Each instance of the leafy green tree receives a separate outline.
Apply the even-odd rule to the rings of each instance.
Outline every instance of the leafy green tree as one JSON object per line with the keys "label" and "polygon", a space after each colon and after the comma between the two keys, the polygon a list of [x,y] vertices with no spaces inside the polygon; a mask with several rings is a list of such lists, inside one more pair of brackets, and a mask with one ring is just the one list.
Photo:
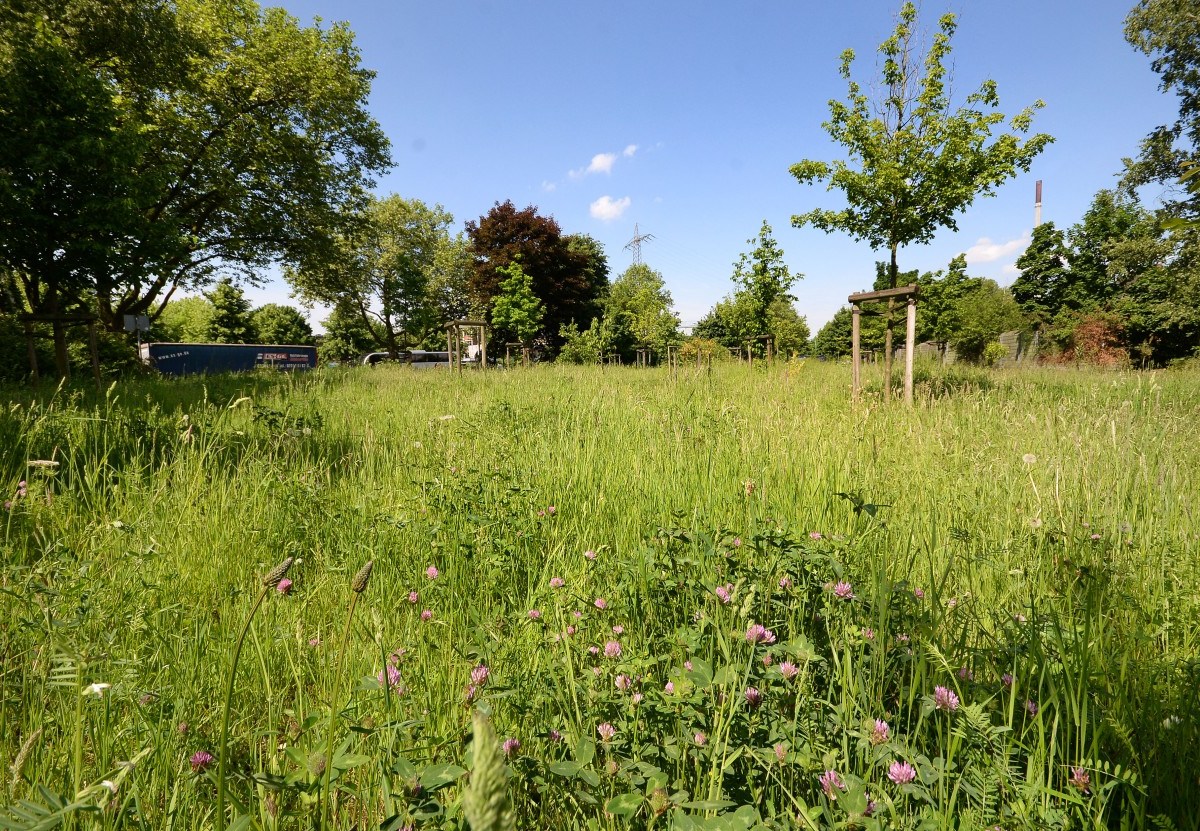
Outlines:
{"label": "leafy green tree", "polygon": [[[572,234],[564,236],[568,250],[579,258],[581,265],[581,274],[587,287],[587,295],[602,307],[610,286],[610,267],[602,244],[588,234]],[[579,318],[581,324],[584,318]]]}
{"label": "leafy green tree", "polygon": [[[850,307],[842,307],[835,314],[818,332],[811,342],[809,352],[812,356],[824,358],[836,358],[852,355],[852,311]],[[863,314],[860,318],[860,348],[866,352],[877,352],[884,347],[884,327],[883,318],[876,314]]]}
{"label": "leafy green tree", "polygon": [[[332,305],[343,299],[355,306],[381,348],[393,353],[419,342],[441,325],[436,299],[452,303],[453,275],[443,271],[457,266],[448,229],[454,218],[440,206],[429,207],[419,200],[392,195],[382,199],[372,199],[360,218],[356,232],[339,240],[338,254],[312,268],[287,270],[286,277],[302,298]],[[435,276],[440,281],[435,289]]]}
{"label": "leafy green tree", "polygon": [[251,317],[251,306],[242,289],[234,285],[229,278],[224,278],[205,296],[212,305],[212,314],[209,321],[207,341],[215,343],[253,343],[257,341],[257,334],[254,329]]}
{"label": "leafy green tree", "polygon": [[303,27],[282,9],[261,10],[254,1],[158,0],[20,0],[0,8],[0,165],[11,188],[0,186],[0,226],[21,229],[14,237],[29,242],[25,250],[0,252],[0,257],[21,275],[30,308],[52,310],[70,302],[94,304],[105,324],[119,329],[122,314],[157,314],[172,291],[209,285],[217,271],[241,272],[246,279],[270,262],[306,263],[323,258],[377,174],[390,164],[387,139],[364,109],[373,74],[361,68],[352,33],[343,25]]}
{"label": "leafy green tree", "polygon": [[150,335],[155,341],[185,343],[207,342],[210,337],[211,325],[215,310],[211,301],[205,296],[193,296],[170,301],[151,325]]}
{"label": "leafy green tree", "polygon": [[322,322],[325,332],[318,345],[318,356],[322,361],[350,362],[373,350],[376,346],[375,337],[357,305],[347,298],[340,298],[335,302],[328,318]]}
{"label": "leafy green tree", "polygon": [[543,304],[534,292],[532,277],[524,272],[519,262],[515,261],[508,265],[497,269],[506,278],[500,282],[500,291],[493,301],[492,314],[493,325],[502,333],[511,333],[515,340],[527,347],[541,331],[545,312]]}
{"label": "leafy green tree", "polygon": [[1021,310],[1008,290],[988,279],[979,279],[978,284],[962,297],[958,304],[958,322],[950,342],[960,358],[975,362],[981,362],[988,344],[995,342],[1002,333],[1020,328],[1023,321]]}
{"label": "leafy green tree", "polygon": [[604,321],[611,329],[611,345],[625,361],[633,360],[637,348],[650,348],[660,355],[665,354],[667,345],[679,342],[679,317],[673,311],[673,301],[661,274],[644,264],[633,264],[612,283],[606,300]]}
{"label": "leafy green tree", "polygon": [[1068,249],[1064,233],[1055,227],[1054,222],[1045,222],[1034,229],[1030,245],[1017,259],[1016,264],[1021,273],[1012,285],[1011,292],[1019,306],[1035,325],[1040,326],[1053,319],[1064,305],[1067,297],[1073,294],[1070,288],[1071,278]]}
{"label": "leafy green tree", "polygon": [[565,325],[561,331],[563,343],[557,358],[558,361],[575,364],[594,364],[599,363],[611,354],[613,339],[612,327],[606,319],[594,318],[588,329],[581,330],[574,322]]}
{"label": "leafy green tree", "polygon": [[777,297],[768,308],[767,325],[767,332],[773,336],[775,352],[784,358],[793,355],[802,356],[808,354],[808,345],[811,334],[805,317],[798,314],[792,301],[784,297]]}
{"label": "leafy green tree", "polygon": [[314,339],[311,326],[305,316],[293,306],[269,303],[254,310],[251,315],[251,326],[260,342],[267,344],[302,345],[312,344]]}
{"label": "leafy green tree", "polygon": [[439,327],[439,337],[442,333],[440,327],[450,321],[483,316],[483,311],[472,306],[469,290],[469,283],[472,265],[469,243],[462,233],[452,236],[445,236],[439,243],[430,269],[426,295]]}
{"label": "leafy green tree", "polygon": [[965,296],[979,281],[967,276],[965,255],[959,255],[951,261],[946,272],[928,272],[913,279],[919,287],[917,342],[935,341],[943,350],[953,338],[961,324],[961,302]]}
{"label": "leafy green tree", "polygon": [[[956,21],[954,14],[944,14],[926,54],[918,54],[916,5],[905,2],[895,32],[878,48],[881,56],[880,98],[875,102],[851,76],[854,51],[842,52],[841,75],[849,84],[848,101],[829,101],[831,117],[823,126],[834,140],[848,149],[850,161],[825,162],[806,159],[792,166],[791,172],[802,185],[826,181],[828,189],[842,190],[848,205],[840,210],[817,209],[792,217],[793,226],[811,225],[826,232],[841,231],[889,253],[890,288],[898,285],[898,248],[931,240],[939,228],[957,229],[955,217],[981,195],[990,195],[1019,170],[1027,172],[1033,159],[1053,139],[1041,133],[1022,140],[1019,134],[1028,133],[1040,100],[1008,121],[1012,132],[993,137],[993,131],[1004,122],[994,81],[986,81],[956,109],[952,106],[947,68]],[[885,369],[890,378],[892,319],[886,321]]]}
{"label": "leafy green tree", "polygon": [[[1142,143],[1137,159],[1127,159],[1122,186],[1131,190],[1155,182],[1172,189],[1186,164],[1200,160],[1200,0],[1139,0],[1125,20],[1125,35],[1130,44],[1151,58],[1151,68],[1159,75],[1161,92],[1175,95],[1178,105],[1178,115],[1172,123],[1155,127]],[[1164,214],[1169,217],[1193,221],[1200,220],[1200,188],[1188,188],[1165,201]]]}
{"label": "leafy green tree", "polygon": [[770,334],[770,320],[771,310],[778,300],[795,300],[788,292],[801,275],[792,275],[783,259],[783,253],[774,239],[771,226],[764,220],[757,238],[748,240],[746,244],[755,246],[751,252],[742,254],[734,267],[733,281],[736,287],[735,297],[743,308],[745,335],[752,337]]}
{"label": "leafy green tree", "polygon": [[852,310],[848,307],[841,307],[831,319],[822,326],[814,337],[810,345],[809,352],[816,357],[828,359],[840,358],[851,354],[852,324]]}

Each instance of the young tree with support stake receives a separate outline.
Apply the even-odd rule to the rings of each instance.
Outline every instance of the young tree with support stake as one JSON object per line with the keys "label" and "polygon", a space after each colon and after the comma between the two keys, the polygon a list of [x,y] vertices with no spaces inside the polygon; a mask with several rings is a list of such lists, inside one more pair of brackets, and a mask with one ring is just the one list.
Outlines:
{"label": "young tree with support stake", "polygon": [[[841,231],[890,253],[888,288],[898,288],[897,250],[902,246],[930,241],[939,228],[957,230],[955,216],[969,206],[978,195],[989,195],[1019,170],[1027,172],[1034,157],[1054,139],[1046,134],[1033,134],[1023,141],[1019,134],[1029,133],[1034,111],[1044,105],[1039,100],[1008,121],[1013,132],[993,137],[995,127],[1005,122],[994,81],[985,81],[958,109],[951,108],[947,67],[956,21],[954,14],[942,15],[932,42],[922,56],[916,30],[917,8],[911,1],[903,4],[895,32],[878,48],[883,60],[879,100],[873,100],[851,76],[854,50],[843,51],[840,72],[849,84],[848,101],[829,101],[831,117],[823,126],[834,140],[848,148],[849,160],[830,162],[803,160],[789,169],[801,184],[827,183],[827,189],[843,191],[848,205],[840,210],[815,209],[792,217],[794,227],[813,226],[825,232]],[[890,398],[892,315],[889,307],[885,340],[885,399]]]}

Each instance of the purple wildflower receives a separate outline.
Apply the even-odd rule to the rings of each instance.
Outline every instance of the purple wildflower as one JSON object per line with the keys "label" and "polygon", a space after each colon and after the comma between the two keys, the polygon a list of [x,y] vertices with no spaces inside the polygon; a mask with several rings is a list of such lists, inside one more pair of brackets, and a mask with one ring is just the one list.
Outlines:
{"label": "purple wildflower", "polygon": [[893,761],[889,767],[887,776],[894,784],[901,785],[910,783],[914,781],[916,777],[916,772],[912,765],[906,761]]}
{"label": "purple wildflower", "polygon": [[615,685],[617,689],[623,692],[628,690],[632,684],[632,679],[626,674],[622,673],[617,675],[615,679]]}
{"label": "purple wildflower", "polygon": [[675,688],[673,682],[668,681],[664,686],[664,690],[665,694],[670,695],[674,694]]}
{"label": "purple wildflower", "polygon": [[509,738],[504,740],[502,747],[505,755],[510,757],[519,751],[521,744],[519,740],[515,738]]}
{"label": "purple wildflower", "polygon": [[533,620],[539,620],[542,616],[541,610],[536,609],[532,609],[527,612],[529,618]]}
{"label": "purple wildflower", "polygon": [[192,755],[189,761],[193,772],[202,772],[211,765],[214,760],[213,755],[206,751],[201,750]]}
{"label": "purple wildflower", "polygon": [[556,506],[551,505],[546,508],[547,514],[551,516],[555,515],[556,511]]}
{"label": "purple wildflower", "polygon": [[874,629],[869,627],[864,627],[862,630],[862,634],[865,640],[869,641],[874,640],[876,634]]}
{"label": "purple wildflower", "polygon": [[874,723],[874,727],[870,735],[869,740],[872,745],[877,745],[882,744],[888,741],[890,737],[890,727],[886,721],[877,718]]}
{"label": "purple wildflower", "polygon": [[597,597],[594,602],[595,608],[599,610],[604,610],[608,608],[608,603],[605,598],[601,597]]}
{"label": "purple wildflower", "polygon": [[1071,767],[1072,774],[1067,782],[1084,794],[1090,793],[1090,775],[1081,767]]}
{"label": "purple wildflower", "polygon": [[564,579],[556,576],[551,578],[549,582],[551,587],[556,589],[561,588],[565,585]]}
{"label": "purple wildflower", "polygon": [[386,686],[398,691],[401,687],[401,675],[399,669],[394,665],[389,663],[385,667],[378,675],[378,680],[381,686]]}
{"label": "purple wildflower", "polygon": [[787,590],[792,588],[793,584],[792,580],[788,576],[784,576],[780,578],[778,585],[780,589]]}
{"label": "purple wildflower", "polygon": [[786,760],[787,752],[786,746],[782,743],[776,743],[773,747],[774,753],[777,760],[782,763]]}
{"label": "purple wildflower", "polygon": [[420,615],[421,620],[426,622],[432,619],[433,615],[432,611],[428,609],[424,609]]}
{"label": "purple wildflower", "polygon": [[707,738],[706,734],[701,731],[697,731],[694,735],[694,743],[699,747],[703,747],[707,742]]}
{"label": "purple wildflower", "polygon": [[598,725],[597,730],[598,734],[603,742],[607,742],[611,741],[616,732],[615,728],[610,723],[606,722]]}
{"label": "purple wildflower", "polygon": [[1035,700],[1027,699],[1025,703],[1025,709],[1031,717],[1037,715],[1039,711],[1039,705]]}
{"label": "purple wildflower", "polygon": [[1013,676],[1009,673],[1004,673],[1001,679],[1002,683],[1005,688],[1011,688],[1013,684]]}
{"label": "purple wildflower", "polygon": [[637,692],[631,696],[631,700],[634,705],[640,704],[643,699],[643,693]]}
{"label": "purple wildflower", "polygon": [[419,596],[418,592],[414,591],[410,591],[408,595],[408,602],[411,604],[416,604],[419,600]]}
{"label": "purple wildflower", "polygon": [[613,640],[605,642],[604,653],[606,657],[611,658],[621,657],[622,649],[620,643]]}
{"label": "purple wildflower", "polygon": [[729,604],[731,601],[733,586],[732,584],[727,584],[724,586],[719,586],[715,589],[715,593],[719,599],[724,604]]}
{"label": "purple wildflower", "polygon": [[569,625],[566,630],[566,636],[572,636],[576,633],[577,627],[573,625]]}
{"label": "purple wildflower", "polygon": [[740,537],[735,537],[732,542],[732,543],[735,548],[741,547],[742,541]]}
{"label": "purple wildflower", "polygon": [[289,594],[294,584],[293,581],[287,578],[282,578],[276,586],[276,590],[281,594]]}
{"label": "purple wildflower", "polygon": [[791,680],[798,674],[799,670],[796,665],[789,661],[784,661],[779,664],[779,670],[782,676],[787,680]]}
{"label": "purple wildflower", "polygon": [[851,600],[855,598],[851,584],[845,581],[839,581],[834,585],[833,590],[834,595],[840,600]]}
{"label": "purple wildflower", "polygon": [[613,634],[619,636],[625,632],[624,627],[619,624],[613,626],[612,629]]}
{"label": "purple wildflower", "polygon": [[433,580],[438,578],[439,574],[439,570],[434,565],[430,565],[425,571],[426,576],[429,580]]}
{"label": "purple wildflower", "polygon": [[773,632],[767,629],[761,624],[753,624],[748,627],[745,636],[746,640],[753,644],[765,643],[770,644],[775,643],[776,637]]}
{"label": "purple wildflower", "polygon": [[551,729],[549,732],[549,737],[552,742],[561,742],[563,739],[561,732],[556,729]]}
{"label": "purple wildflower", "polygon": [[819,776],[819,782],[824,793],[832,801],[836,801],[837,797],[837,791],[845,791],[845,785],[839,774],[835,770],[829,769]]}
{"label": "purple wildflower", "polygon": [[490,668],[483,664],[480,664],[473,668],[470,676],[472,684],[476,686],[483,686],[487,681],[490,675]]}
{"label": "purple wildflower", "polygon": [[951,690],[946,687],[940,685],[935,687],[934,694],[934,705],[936,709],[952,712],[958,709],[960,701],[957,695]]}
{"label": "purple wildflower", "polygon": [[823,538],[823,535],[819,532],[814,531],[809,534],[810,539],[815,540],[819,540]]}
{"label": "purple wildflower", "polygon": [[924,590],[918,587],[913,590],[914,597],[918,600],[922,600],[925,598],[925,594]]}
{"label": "purple wildflower", "polygon": [[690,660],[686,660],[684,663],[685,670],[690,672],[693,671],[693,665]]}
{"label": "purple wildflower", "polygon": [[756,687],[747,687],[744,693],[747,703],[752,708],[756,708],[761,705],[762,698],[762,694]]}
{"label": "purple wildflower", "polygon": [[591,561],[595,560],[597,555],[594,550],[589,549],[585,551],[583,555],[587,560]]}
{"label": "purple wildflower", "polygon": [[600,649],[598,646],[593,645],[588,647],[588,651],[590,655],[595,656],[599,655]]}

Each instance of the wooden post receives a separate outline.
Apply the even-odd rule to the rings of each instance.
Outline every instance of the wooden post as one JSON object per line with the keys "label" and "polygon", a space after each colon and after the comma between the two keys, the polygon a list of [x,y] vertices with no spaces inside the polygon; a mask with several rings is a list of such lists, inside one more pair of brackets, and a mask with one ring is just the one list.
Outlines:
{"label": "wooden post", "polygon": [[452,325],[447,327],[447,351],[451,361],[451,368],[453,368],[454,329]]}
{"label": "wooden post", "polygon": [[747,359],[748,364],[751,369],[753,368],[753,363],[752,342],[747,341],[746,345],[746,349]]}
{"label": "wooden post", "polygon": [[892,330],[894,318],[895,298],[889,296],[888,301],[885,334],[884,375],[883,398],[884,402],[890,402],[892,393],[891,382],[891,372],[893,361],[893,345]]}
{"label": "wooden post", "polygon": [[480,349],[480,358],[481,362],[480,367],[483,371],[487,369],[487,331],[485,326],[479,326],[480,336],[480,340],[481,344]]}
{"label": "wooden post", "polygon": [[913,385],[916,321],[916,296],[909,296],[907,303],[905,372],[904,379],[904,391],[905,403],[909,406],[913,406]]}
{"label": "wooden post", "polygon": [[861,309],[856,303],[852,308],[852,398],[855,402],[859,400],[861,388],[860,367],[861,356],[860,351],[860,321]]}

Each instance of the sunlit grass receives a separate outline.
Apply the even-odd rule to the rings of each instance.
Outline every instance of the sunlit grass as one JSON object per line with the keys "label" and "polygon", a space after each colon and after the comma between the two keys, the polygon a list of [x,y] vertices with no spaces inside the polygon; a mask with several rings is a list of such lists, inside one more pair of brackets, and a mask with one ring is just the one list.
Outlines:
{"label": "sunlit grass", "polygon": [[[272,593],[249,629],[231,707],[229,814],[264,828],[313,828],[329,796],[335,828],[458,827],[473,704],[491,709],[499,737],[520,742],[508,759],[518,827],[606,826],[825,827],[871,812],[889,828],[957,817],[961,827],[1150,826],[1155,814],[1194,828],[1200,763],[1197,562],[1200,385],[1193,373],[1001,372],[906,409],[874,400],[850,407],[847,367],[812,362],[771,367],[720,366],[709,372],[558,367],[452,376],[391,367],[288,379],[265,377],[120,384],[107,392],[16,393],[0,419],[0,482],[16,502],[1,518],[4,544],[0,760],[9,771],[8,796],[90,827],[208,828],[216,825],[216,767],[191,769],[196,752],[218,753],[225,674],[238,632],[272,564],[294,555],[291,593]],[[350,633],[342,678],[335,670],[351,577],[369,559],[376,567]],[[964,706],[953,714],[932,708],[935,685],[955,690]],[[911,762],[918,780],[900,787],[887,778],[890,763]],[[769,627],[777,643],[755,647],[743,637],[752,622]],[[376,679],[391,655],[401,677],[395,688]],[[824,793],[819,776],[832,769],[843,781],[842,793]],[[468,696],[471,668],[489,666],[488,682]],[[889,721],[889,741],[868,740],[875,718]],[[856,597],[842,601],[830,589],[842,580]],[[765,699],[753,708],[744,693],[752,685]],[[777,669],[784,660],[799,670],[789,681]],[[728,606],[714,589],[733,585]]]}

